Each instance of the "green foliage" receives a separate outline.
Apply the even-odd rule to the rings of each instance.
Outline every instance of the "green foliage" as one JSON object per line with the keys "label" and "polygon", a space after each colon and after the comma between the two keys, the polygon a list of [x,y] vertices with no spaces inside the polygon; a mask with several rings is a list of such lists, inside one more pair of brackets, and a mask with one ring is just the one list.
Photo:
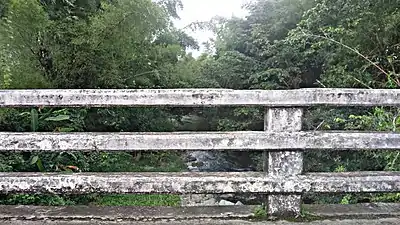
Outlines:
{"label": "green foliage", "polygon": [[38,0],[48,14],[50,19],[54,20],[67,18],[68,20],[87,19],[91,15],[95,13],[102,8],[102,4],[107,3],[111,3],[115,1],[111,0],[104,0],[106,1],[98,0]]}
{"label": "green foliage", "polygon": [[20,194],[17,194],[13,195],[0,195],[0,204],[7,205],[14,205],[18,204],[23,205],[46,205],[57,206],[72,205],[76,203],[70,199],[66,199],[60,196],[48,195],[36,195]]}
{"label": "green foliage", "polygon": [[107,206],[176,206],[174,207],[180,206],[180,197],[176,195],[107,195],[109,196],[99,197],[98,199],[94,204],[98,205]]}
{"label": "green foliage", "polygon": [[258,219],[263,219],[267,218],[267,209],[263,206],[259,206],[255,208],[253,214],[254,212],[254,217]]}
{"label": "green foliage", "polygon": [[152,153],[144,154],[140,160],[137,162],[132,154],[124,153],[102,153],[97,155],[91,154],[87,159],[90,166],[87,171],[98,172],[178,172],[184,170],[184,165],[182,160],[179,154],[175,153]]}
{"label": "green foliage", "polygon": [[62,88],[149,88],[174,86],[176,81],[173,77],[174,66],[178,61],[179,56],[185,55],[185,47],[198,47],[193,38],[171,26],[171,14],[174,14],[173,7],[181,5],[179,1],[162,1],[157,4],[148,0],[132,1],[127,0],[111,1],[88,0],[82,1],[42,1],[30,0],[28,1],[11,1],[8,14],[0,23],[2,30],[0,34],[4,39],[0,44],[1,49],[12,57],[2,59],[5,65],[11,65],[7,74],[12,74],[13,88],[53,87]]}
{"label": "green foliage", "polygon": [[9,0],[0,0],[0,19],[5,16],[8,10],[8,9],[10,2]]}
{"label": "green foliage", "polygon": [[377,202],[395,202],[399,203],[400,201],[400,193],[389,193],[387,194],[379,194],[372,197],[372,201]]}
{"label": "green foliage", "polygon": [[[375,107],[372,113],[364,115],[350,115],[347,120],[343,119],[340,122],[344,123],[344,129],[351,130],[368,130],[392,132],[398,132],[398,128],[400,127],[400,121],[399,117],[400,113],[399,109],[387,109],[380,107]],[[394,171],[400,171],[400,162],[399,164],[400,151],[393,151],[389,152],[366,152],[367,155],[373,158],[378,159],[385,164],[385,170]]]}
{"label": "green foliage", "polygon": [[68,196],[46,195],[39,195],[17,194],[12,195],[0,195],[0,204],[7,205],[14,205],[18,204],[23,205],[38,205],[57,206],[80,205],[84,204],[85,205],[116,206],[180,206],[180,197],[175,195],[137,195],[133,194],[117,195],[100,195],[92,194],[94,195],[76,196]]}
{"label": "green foliage", "polygon": [[3,82],[7,82],[1,86],[12,88],[22,88],[22,86],[29,88],[37,87],[38,88],[47,87],[47,83],[42,77],[39,63],[36,59],[38,54],[40,54],[41,45],[40,43],[47,27],[51,25],[50,21],[46,17],[46,13],[36,0],[19,1],[17,0],[10,0],[6,16],[0,20],[0,49],[1,53],[0,62],[2,65],[0,72],[2,74]]}

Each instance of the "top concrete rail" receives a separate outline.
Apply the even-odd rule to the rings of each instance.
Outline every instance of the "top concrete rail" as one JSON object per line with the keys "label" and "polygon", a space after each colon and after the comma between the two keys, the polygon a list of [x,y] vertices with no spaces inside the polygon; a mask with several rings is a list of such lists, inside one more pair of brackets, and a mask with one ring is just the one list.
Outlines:
{"label": "top concrete rail", "polygon": [[129,89],[47,89],[39,90],[0,90],[0,107],[30,107],[35,106],[58,107],[85,107],[144,106],[209,106],[254,106],[287,107],[310,106],[320,105],[341,106],[400,106],[400,89],[307,89],[285,90],[241,90],[219,89],[139,89],[135,90]]}

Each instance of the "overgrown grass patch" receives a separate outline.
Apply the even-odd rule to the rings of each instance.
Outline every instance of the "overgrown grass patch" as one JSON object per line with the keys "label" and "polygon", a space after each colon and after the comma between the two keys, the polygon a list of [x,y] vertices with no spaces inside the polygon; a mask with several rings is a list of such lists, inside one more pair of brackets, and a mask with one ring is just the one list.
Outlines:
{"label": "overgrown grass patch", "polygon": [[181,202],[179,195],[145,194],[141,195],[137,194],[127,194],[123,195],[108,195],[99,197],[97,201],[92,203],[96,205],[107,206],[175,206],[173,207],[179,206]]}

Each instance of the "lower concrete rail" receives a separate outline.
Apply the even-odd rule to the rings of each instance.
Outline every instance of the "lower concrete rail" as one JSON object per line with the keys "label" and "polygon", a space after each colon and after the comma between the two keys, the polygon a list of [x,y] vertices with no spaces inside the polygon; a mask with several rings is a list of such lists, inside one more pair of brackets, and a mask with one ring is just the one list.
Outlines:
{"label": "lower concrete rail", "polygon": [[304,213],[302,218],[299,218],[295,221],[268,221],[258,217],[254,214],[258,206],[194,207],[108,207],[86,206],[61,207],[43,206],[0,206],[0,224],[9,225],[39,225],[43,224],[52,225],[140,225],[196,225],[200,224],[211,225],[264,225],[283,224],[292,225],[296,224],[349,225],[360,225],[364,224],[368,225],[383,224],[391,225],[400,224],[400,204],[370,203],[366,204],[344,205],[303,205]]}
{"label": "lower concrete rail", "polygon": [[311,173],[289,177],[277,176],[267,176],[263,173],[258,172],[234,173],[208,173],[204,172],[196,173],[182,173],[71,173],[66,174],[56,173],[0,173],[0,193],[49,193],[72,194],[99,193],[162,193],[197,194],[206,193],[210,194],[231,193],[304,193],[308,192],[321,193],[337,193],[344,192],[349,193],[368,192],[372,193],[381,192],[400,192],[400,172],[359,172],[337,173]]}
{"label": "lower concrete rail", "polygon": [[364,220],[348,220],[350,219],[342,220],[329,220],[306,222],[271,221],[263,222],[252,222],[240,220],[221,220],[217,221],[213,220],[203,220],[181,221],[172,221],[140,222],[124,221],[120,222],[98,221],[31,221],[8,221],[2,222],[2,225],[396,225],[400,224],[400,219],[392,218],[386,219]]}

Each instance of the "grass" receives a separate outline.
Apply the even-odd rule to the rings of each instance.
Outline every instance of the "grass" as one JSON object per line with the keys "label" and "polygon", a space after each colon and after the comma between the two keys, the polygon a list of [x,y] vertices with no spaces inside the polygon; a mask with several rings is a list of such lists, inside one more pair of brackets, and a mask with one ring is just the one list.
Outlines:
{"label": "grass", "polygon": [[180,206],[181,201],[179,195],[169,195],[147,194],[141,195],[135,194],[128,194],[124,195],[109,195],[100,197],[97,201],[93,202],[93,204],[103,206],[170,206],[175,207]]}
{"label": "grass", "polygon": [[125,194],[103,195],[90,194],[86,195],[70,196],[48,195],[24,194],[13,194],[11,195],[0,195],[0,205],[43,205],[60,206],[83,205],[115,206],[168,206],[175,207],[180,206],[180,195],[164,194]]}
{"label": "grass", "polygon": [[400,203],[400,193],[385,193],[383,194],[377,194],[372,198],[372,202],[379,202]]}
{"label": "grass", "polygon": [[268,215],[267,214],[266,208],[263,206],[259,206],[257,207],[256,207],[253,213],[254,213],[254,218],[258,220],[266,219]]}

